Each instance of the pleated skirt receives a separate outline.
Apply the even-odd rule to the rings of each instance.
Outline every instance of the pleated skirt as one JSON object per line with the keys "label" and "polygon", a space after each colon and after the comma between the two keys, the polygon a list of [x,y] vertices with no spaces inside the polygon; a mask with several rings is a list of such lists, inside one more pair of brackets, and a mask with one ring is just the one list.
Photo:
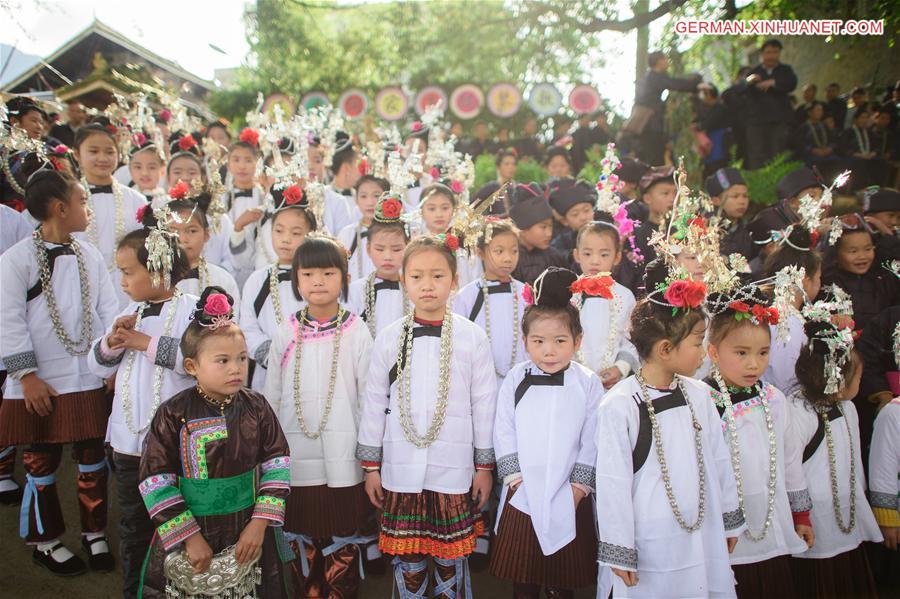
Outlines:
{"label": "pleated skirt", "polygon": [[597,579],[597,550],[598,544],[592,508],[593,502],[590,497],[583,498],[576,511],[576,538],[558,551],[550,555],[543,554],[530,517],[509,504],[513,493],[508,493],[501,517],[498,532],[493,543],[489,568],[493,575],[516,582],[542,585],[564,589],[577,589],[594,585]]}
{"label": "pleated skirt", "polygon": [[759,562],[732,566],[733,571],[737,582],[736,591],[738,599],[792,599],[798,596],[794,583],[791,565],[792,559],[789,555],[783,555]]}
{"label": "pleated skirt", "polygon": [[113,395],[101,388],[94,390],[70,393],[51,398],[53,409],[49,416],[44,417],[29,413],[26,408],[24,399],[6,397],[0,406],[0,445],[11,445],[45,443],[68,443],[89,439],[105,437],[112,404]]}
{"label": "pleated skirt", "polygon": [[284,528],[286,532],[305,535],[315,539],[337,536],[346,537],[364,529],[369,521],[374,509],[365,492],[364,485],[360,484],[348,487],[333,488],[326,485],[302,487],[292,487],[286,502],[285,521]]}
{"label": "pleated skirt", "polygon": [[805,559],[795,558],[791,559],[797,597],[834,598],[851,598],[855,599],[878,598],[877,590],[866,553],[862,545],[852,550],[826,559]]}
{"label": "pleated skirt", "polygon": [[424,555],[450,559],[456,559],[467,556],[474,551],[477,539],[484,531],[484,523],[474,506],[469,494],[448,494],[425,490],[420,493],[399,493],[385,490],[383,506],[380,520],[381,528],[379,539],[379,548],[384,554],[399,555]]}

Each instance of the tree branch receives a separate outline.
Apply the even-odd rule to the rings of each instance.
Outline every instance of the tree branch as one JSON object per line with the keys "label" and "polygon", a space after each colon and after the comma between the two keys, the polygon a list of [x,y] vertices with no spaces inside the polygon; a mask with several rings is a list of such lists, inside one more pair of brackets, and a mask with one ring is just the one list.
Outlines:
{"label": "tree branch", "polygon": [[575,28],[584,33],[594,33],[602,31],[609,31],[626,32],[636,28],[640,28],[686,4],[688,0],[666,0],[654,9],[645,13],[638,14],[626,19],[617,20],[611,19],[592,19],[586,22],[581,21],[543,3],[538,1],[531,1],[527,4],[532,7],[528,12],[536,17],[544,14],[554,14],[560,23]]}

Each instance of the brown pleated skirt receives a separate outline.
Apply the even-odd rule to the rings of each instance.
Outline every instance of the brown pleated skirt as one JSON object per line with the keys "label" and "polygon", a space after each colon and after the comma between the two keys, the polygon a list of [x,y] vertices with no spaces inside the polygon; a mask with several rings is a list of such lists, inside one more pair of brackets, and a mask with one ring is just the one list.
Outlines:
{"label": "brown pleated skirt", "polygon": [[759,562],[732,566],[737,583],[736,591],[739,599],[792,599],[798,596],[795,588],[791,566],[792,558],[788,555],[783,555]]}
{"label": "brown pleated skirt", "polygon": [[43,417],[28,412],[23,398],[5,398],[0,407],[0,445],[10,445],[40,443],[69,443],[89,439],[105,437],[111,408],[113,395],[107,394],[104,388],[94,390],[64,394],[51,398],[53,409],[49,416]]}
{"label": "brown pleated skirt", "polygon": [[834,598],[873,599],[878,598],[877,589],[864,548],[860,546],[852,550],[827,559],[791,559],[795,588],[797,592],[796,597],[830,599]]}
{"label": "brown pleated skirt", "polygon": [[474,551],[477,538],[485,531],[484,523],[475,507],[469,494],[448,494],[425,490],[419,493],[399,493],[385,490],[381,520],[379,547],[384,554],[399,555],[425,555],[448,559],[456,559],[467,556]]}
{"label": "brown pleated skirt", "polygon": [[583,498],[576,511],[576,538],[560,550],[548,556],[543,554],[529,515],[518,510],[509,503],[515,491],[508,493],[502,513],[498,532],[494,540],[490,560],[490,572],[495,576],[517,582],[574,590],[596,584],[597,570],[597,548],[598,544],[592,508],[593,503],[590,497]]}
{"label": "brown pleated skirt", "polygon": [[335,536],[349,536],[364,529],[369,520],[374,508],[364,490],[364,483],[348,487],[332,488],[325,485],[302,487],[293,486],[287,499],[284,528],[287,532],[306,535],[312,538],[327,538]]}

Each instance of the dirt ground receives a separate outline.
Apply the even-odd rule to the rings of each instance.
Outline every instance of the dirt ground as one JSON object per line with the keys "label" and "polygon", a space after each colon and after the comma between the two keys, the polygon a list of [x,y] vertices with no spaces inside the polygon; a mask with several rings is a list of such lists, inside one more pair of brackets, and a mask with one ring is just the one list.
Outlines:
{"label": "dirt ground", "polygon": [[[31,550],[25,547],[18,535],[19,519],[18,507],[0,506],[0,599],[114,599],[121,596],[119,571],[106,574],[89,572],[74,578],[58,578],[31,562]],[[64,544],[85,559],[79,540],[80,533],[77,507],[75,499],[75,466],[65,451],[64,458],[57,475],[60,497],[68,528],[63,538]],[[480,599],[500,599],[512,596],[511,585],[492,576],[486,572],[474,572],[472,577],[473,595]],[[375,578],[371,576],[363,582],[359,599],[379,599],[391,597],[392,577],[389,573]],[[120,516],[114,490],[110,496],[110,542],[114,555],[118,553],[118,538],[115,530]],[[578,599],[594,598],[594,591],[578,593]],[[24,478],[19,464],[16,478],[21,482]],[[111,491],[115,488],[111,482]]]}

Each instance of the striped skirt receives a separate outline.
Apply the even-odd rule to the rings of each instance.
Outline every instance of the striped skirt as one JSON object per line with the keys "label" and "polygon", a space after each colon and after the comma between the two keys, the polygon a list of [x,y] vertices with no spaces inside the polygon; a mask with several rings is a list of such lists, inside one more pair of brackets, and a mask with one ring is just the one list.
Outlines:
{"label": "striped skirt", "polygon": [[513,493],[508,493],[501,516],[499,528],[493,544],[490,560],[490,572],[495,576],[521,583],[533,584],[571,590],[593,586],[597,579],[597,550],[598,544],[593,515],[593,502],[591,497],[586,497],[580,502],[576,511],[576,538],[552,555],[544,555],[534,530],[531,517],[509,504]]}
{"label": "striped skirt", "polygon": [[788,555],[781,555],[763,561],[732,566],[737,585],[736,592],[739,599],[789,599],[799,596],[795,589],[791,566],[792,558]]}
{"label": "striped skirt", "polygon": [[802,597],[831,598],[852,598],[857,599],[874,598],[878,596],[877,590],[864,547],[861,545],[852,550],[826,559],[807,559],[795,558],[791,559],[795,587]]}
{"label": "striped skirt", "polygon": [[360,484],[348,487],[332,488],[325,485],[302,487],[292,486],[286,504],[284,528],[287,532],[306,535],[314,539],[338,536],[343,537],[350,536],[365,528],[374,509],[365,492],[364,485]]}
{"label": "striped skirt", "polygon": [[53,409],[49,416],[44,417],[27,412],[24,399],[7,397],[0,405],[0,445],[10,445],[44,443],[68,443],[84,440],[105,437],[114,394],[108,394],[104,388],[94,390],[64,394],[50,398]]}
{"label": "striped skirt", "polygon": [[399,493],[385,490],[382,514],[379,547],[383,553],[395,555],[425,555],[448,559],[456,559],[467,556],[474,551],[477,539],[484,531],[484,524],[468,494],[448,494],[425,490],[420,493]]}

